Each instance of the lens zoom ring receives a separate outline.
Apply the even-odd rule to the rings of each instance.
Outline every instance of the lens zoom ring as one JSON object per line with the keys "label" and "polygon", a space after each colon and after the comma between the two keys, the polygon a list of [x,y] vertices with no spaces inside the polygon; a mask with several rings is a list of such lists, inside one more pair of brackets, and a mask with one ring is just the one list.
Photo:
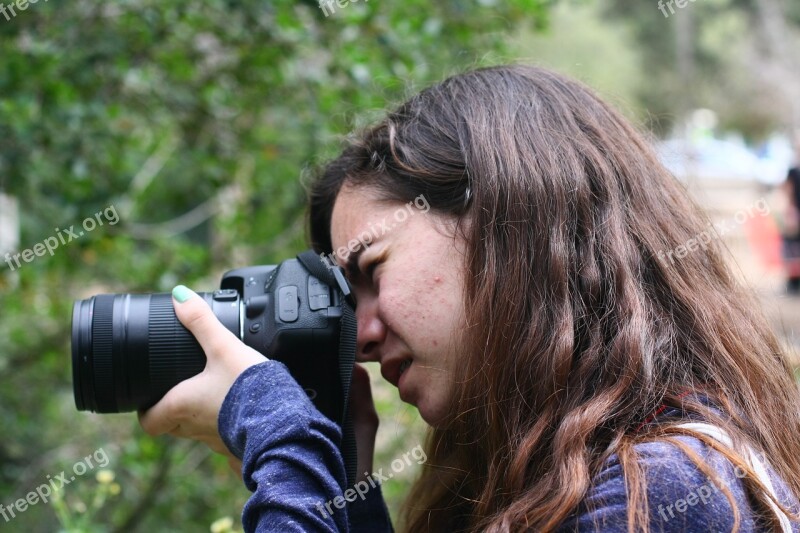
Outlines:
{"label": "lens zoom ring", "polygon": [[98,409],[104,409],[108,406],[116,406],[113,373],[112,355],[113,337],[113,295],[99,295],[95,297],[92,325],[92,353],[95,393]]}
{"label": "lens zoom ring", "polygon": [[151,297],[150,314],[148,337],[150,360],[149,374],[153,391],[165,392],[181,381],[199,373],[204,369],[206,361],[204,353],[195,338],[179,322],[175,314],[171,296],[167,294],[158,294]]}

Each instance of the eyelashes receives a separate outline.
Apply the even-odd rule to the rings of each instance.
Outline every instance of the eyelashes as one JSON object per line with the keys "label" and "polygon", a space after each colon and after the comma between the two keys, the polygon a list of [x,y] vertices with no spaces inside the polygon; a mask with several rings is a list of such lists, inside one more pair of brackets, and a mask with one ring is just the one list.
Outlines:
{"label": "eyelashes", "polygon": [[374,283],[374,275],[375,271],[379,265],[386,261],[387,255],[386,248],[380,252],[365,266],[363,270],[363,274],[364,278]]}
{"label": "eyelashes", "polygon": [[365,269],[364,274],[365,277],[371,280],[373,279],[373,274],[379,263],[373,261],[368,264]]}

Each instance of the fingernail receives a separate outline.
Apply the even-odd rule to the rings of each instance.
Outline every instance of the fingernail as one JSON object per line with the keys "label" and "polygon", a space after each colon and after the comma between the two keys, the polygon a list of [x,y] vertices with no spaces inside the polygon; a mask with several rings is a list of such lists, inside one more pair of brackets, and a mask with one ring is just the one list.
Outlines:
{"label": "fingernail", "polygon": [[179,303],[183,303],[192,297],[196,296],[196,293],[187,287],[183,285],[178,285],[172,290],[172,295]]}

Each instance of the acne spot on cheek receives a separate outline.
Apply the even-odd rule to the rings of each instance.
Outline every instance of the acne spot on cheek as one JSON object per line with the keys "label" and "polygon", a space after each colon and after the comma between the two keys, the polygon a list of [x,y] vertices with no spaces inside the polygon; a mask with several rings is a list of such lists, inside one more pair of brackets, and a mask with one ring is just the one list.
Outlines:
{"label": "acne spot on cheek", "polygon": [[435,340],[432,341],[433,345],[433,346],[437,346],[438,344],[439,343]]}
{"label": "acne spot on cheek", "polygon": [[434,277],[434,283],[439,283],[441,282],[441,278],[439,276],[435,276],[437,277]]}

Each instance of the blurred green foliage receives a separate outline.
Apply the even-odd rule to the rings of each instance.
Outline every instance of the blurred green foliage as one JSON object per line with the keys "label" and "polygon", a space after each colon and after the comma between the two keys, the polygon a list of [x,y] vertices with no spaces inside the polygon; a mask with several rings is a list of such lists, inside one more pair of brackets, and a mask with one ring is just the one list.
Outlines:
{"label": "blurred green foliage", "polygon": [[[166,291],[179,281],[204,289],[217,284],[220,272],[239,265],[276,262],[304,248],[304,192],[301,178],[314,166],[336,153],[342,137],[421,86],[463,68],[498,61],[506,51],[504,36],[520,26],[537,29],[546,23],[547,0],[481,1],[458,0],[351,3],[327,18],[313,1],[81,1],[31,4],[8,21],[0,17],[0,191],[18,199],[21,225],[19,252],[113,205],[120,222],[106,224],[13,271],[4,264],[0,276],[0,427],[6,435],[0,442],[0,502],[7,506],[100,447],[109,455],[113,484],[98,481],[93,470],[63,488],[56,502],[31,506],[11,522],[15,530],[46,531],[205,531],[239,527],[239,515],[248,493],[223,460],[196,443],[143,435],[133,414],[100,416],[74,411],[68,335],[72,301],[100,292]],[[399,406],[395,391],[375,391],[380,411],[389,424],[381,432],[376,469],[422,442],[421,424],[414,408]],[[411,468],[385,489],[394,514],[414,472]]]}

